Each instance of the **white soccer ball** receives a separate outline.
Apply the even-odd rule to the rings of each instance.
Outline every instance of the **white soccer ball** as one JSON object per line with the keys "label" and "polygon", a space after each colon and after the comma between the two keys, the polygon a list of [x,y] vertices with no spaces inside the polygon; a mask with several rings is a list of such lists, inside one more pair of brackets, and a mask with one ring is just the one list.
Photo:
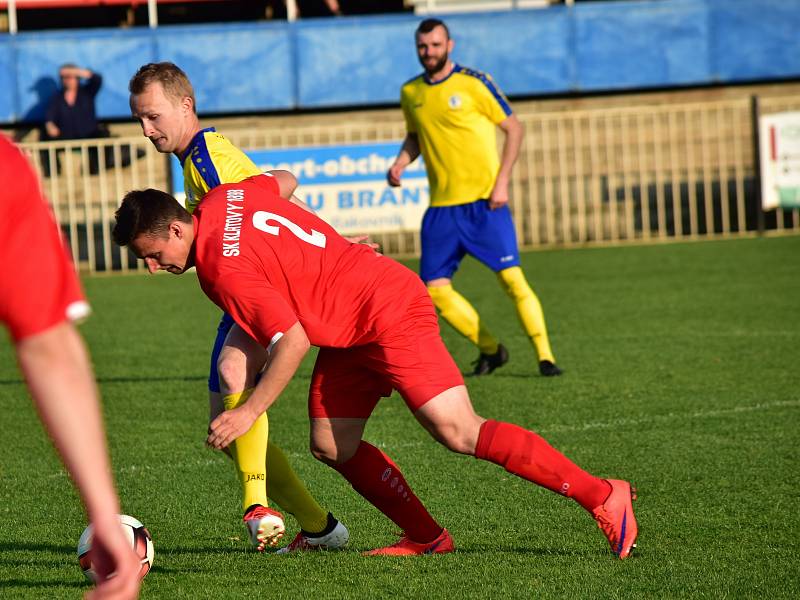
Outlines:
{"label": "white soccer ball", "polygon": [[[141,560],[140,578],[144,578],[152,566],[154,555],[154,548],[151,535],[141,522],[135,518],[127,515],[119,515],[120,523],[125,535]],[[93,534],[93,528],[89,524],[81,534],[77,548],[78,560],[84,574],[90,581],[95,582],[96,578],[90,556]]]}

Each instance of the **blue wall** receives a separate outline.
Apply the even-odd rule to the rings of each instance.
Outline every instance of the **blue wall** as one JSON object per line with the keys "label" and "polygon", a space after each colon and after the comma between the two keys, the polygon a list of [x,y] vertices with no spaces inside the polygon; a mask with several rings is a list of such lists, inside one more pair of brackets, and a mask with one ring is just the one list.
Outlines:
{"label": "blue wall", "polygon": [[[57,67],[64,62],[74,62],[96,70],[106,78],[96,106],[101,119],[123,119],[129,117],[127,82],[138,67],[149,61],[172,60],[186,70],[195,85],[199,112],[209,114],[385,104],[398,102],[399,85],[419,72],[412,35],[420,18],[407,15],[223,25],[43,32],[0,35],[0,123],[40,121],[47,101],[56,88]],[[521,11],[445,16],[456,44],[453,56],[458,63],[490,72],[506,94],[514,96],[727,83],[800,77],[800,3],[781,0],[645,0],[625,2],[599,2]]]}

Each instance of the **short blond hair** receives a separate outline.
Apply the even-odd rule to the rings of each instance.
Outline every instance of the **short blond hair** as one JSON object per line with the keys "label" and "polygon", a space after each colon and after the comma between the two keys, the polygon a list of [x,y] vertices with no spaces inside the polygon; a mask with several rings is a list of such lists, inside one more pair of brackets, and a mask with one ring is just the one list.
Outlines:
{"label": "short blond hair", "polygon": [[172,62],[159,62],[142,65],[131,79],[128,86],[130,94],[134,96],[143,93],[149,84],[157,82],[161,84],[165,94],[169,98],[178,102],[185,97],[190,97],[196,114],[196,102],[193,88],[187,74]]}

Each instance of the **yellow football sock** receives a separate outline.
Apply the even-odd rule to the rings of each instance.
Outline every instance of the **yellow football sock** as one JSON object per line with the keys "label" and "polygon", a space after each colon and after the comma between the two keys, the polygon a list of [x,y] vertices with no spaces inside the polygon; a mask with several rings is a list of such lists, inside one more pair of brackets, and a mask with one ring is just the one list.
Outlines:
{"label": "yellow football sock", "polygon": [[516,266],[500,271],[497,275],[502,287],[514,303],[521,323],[535,348],[540,361],[546,360],[556,363],[550,346],[542,308],[539,300],[529,285],[520,267]]}
{"label": "yellow football sock", "polygon": [[457,331],[478,347],[483,354],[495,354],[498,349],[498,341],[488,330],[483,323],[474,307],[460,294],[454,290],[451,284],[440,286],[427,286],[428,291],[434,304],[441,314],[442,318],[446,321]]}
{"label": "yellow football sock", "polygon": [[[265,461],[268,439],[268,421],[266,413],[262,413],[256,420],[252,427],[230,445],[233,459],[239,474],[243,490],[243,511],[255,504],[268,506],[266,482],[266,470]],[[245,402],[253,392],[253,387],[242,392],[223,396],[225,409],[230,410],[239,406]]]}
{"label": "yellow football sock", "polygon": [[266,461],[268,478],[269,494],[270,498],[280,506],[284,511],[294,515],[303,530],[309,533],[315,533],[322,532],[327,526],[327,512],[317,502],[297,476],[283,451],[270,441],[267,450]]}

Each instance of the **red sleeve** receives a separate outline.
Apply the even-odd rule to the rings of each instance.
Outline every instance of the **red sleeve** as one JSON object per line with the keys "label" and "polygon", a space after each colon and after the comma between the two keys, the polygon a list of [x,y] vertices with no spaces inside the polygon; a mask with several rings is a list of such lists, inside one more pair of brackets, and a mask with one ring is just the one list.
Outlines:
{"label": "red sleeve", "polygon": [[225,311],[251,336],[268,349],[293,325],[299,320],[293,309],[275,289],[267,282],[262,274],[229,269],[216,276],[213,286],[212,299]]}
{"label": "red sleeve", "polygon": [[5,138],[0,137],[0,178],[4,188],[0,198],[0,263],[4,265],[4,274],[0,281],[0,320],[7,325],[15,341],[40,333],[68,319],[75,320],[86,316],[89,310],[82,293],[75,271],[66,251],[60,232],[41,192],[37,177],[25,157]]}

